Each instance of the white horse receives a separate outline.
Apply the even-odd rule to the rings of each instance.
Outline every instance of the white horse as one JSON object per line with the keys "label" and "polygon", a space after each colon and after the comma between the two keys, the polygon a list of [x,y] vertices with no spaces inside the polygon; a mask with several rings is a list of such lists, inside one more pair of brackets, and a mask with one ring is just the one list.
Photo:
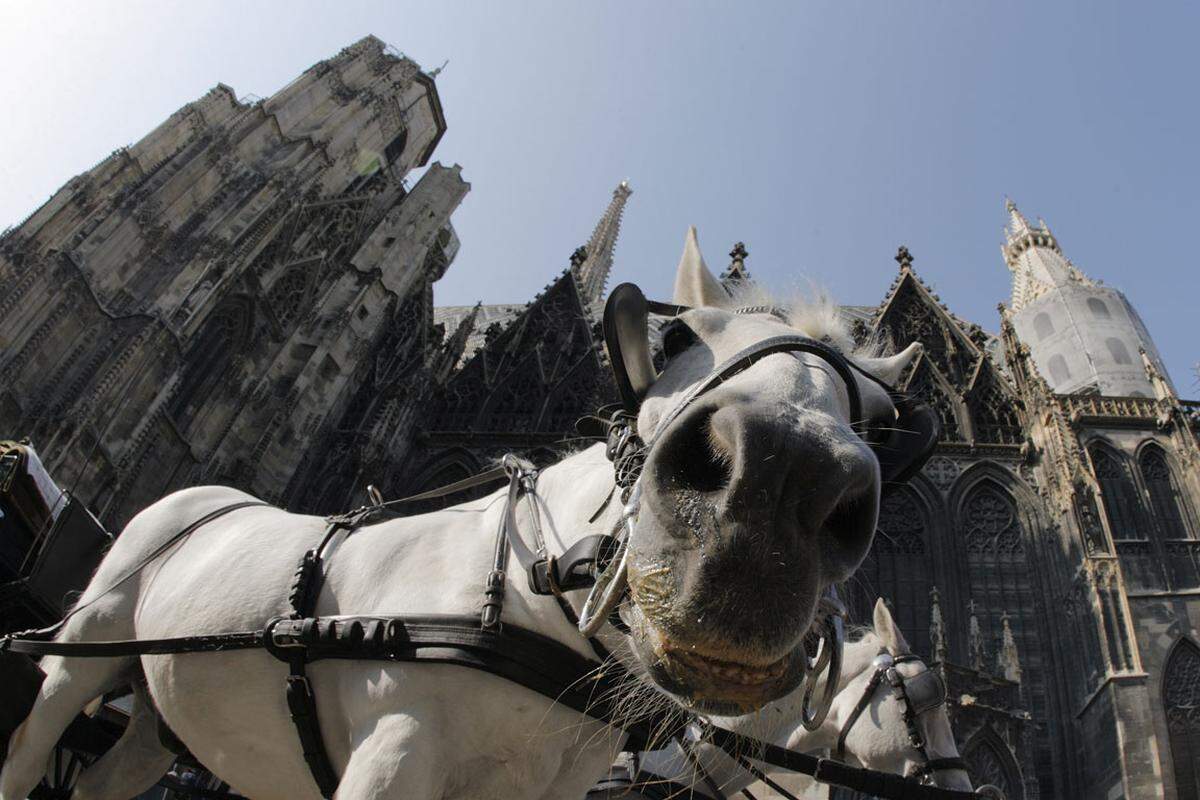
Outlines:
{"label": "white horse", "polygon": [[[640,481],[642,502],[628,548],[630,596],[620,608],[630,633],[606,625],[598,635],[639,681],[673,705],[692,710],[753,710],[789,692],[802,678],[803,643],[825,587],[848,578],[866,553],[876,524],[880,485],[879,463],[852,423],[892,424],[896,411],[887,393],[867,378],[857,378],[863,419],[851,420],[846,385],[820,356],[773,354],[713,389],[675,418],[653,443]],[[340,780],[337,798],[581,798],[621,748],[623,732],[492,674],[445,664],[328,660],[309,665],[324,745]],[[287,594],[297,562],[324,534],[325,520],[268,507],[241,508],[203,526],[125,581],[119,579],[194,521],[223,506],[253,498],[235,489],[209,486],[175,492],[138,514],[114,543],[57,639],[66,642],[161,638],[253,629],[288,611]],[[55,742],[78,711],[104,692],[145,679],[149,701],[190,752],[237,791],[256,799],[316,800],[320,795],[304,759],[283,693],[286,666],[262,650],[115,658],[43,657],[46,677],[33,709],[13,736],[0,778],[0,800],[20,800],[37,784]],[[504,502],[499,493],[454,508],[368,526],[334,544],[316,615],[478,614]],[[852,349],[831,308],[798,310],[789,324],[767,314],[735,314],[729,296],[704,265],[692,230],[676,278],[675,303],[695,307],[680,316],[666,345],[668,364],[639,411],[638,428],[649,432],[716,363],[765,338],[798,332]],[[543,471],[536,485],[549,552],[558,554],[585,535],[609,533],[622,514],[603,446],[594,446]],[[171,758],[146,744],[143,727],[135,727],[76,784],[75,800],[127,797],[161,777]],[[519,571],[508,579],[504,621],[548,636],[590,658],[588,643],[552,600],[531,593]],[[888,359],[854,358],[860,367],[892,382],[917,351],[914,347]],[[574,591],[568,599],[578,613],[585,597]],[[518,527],[531,524],[522,503]]]}
{"label": "white horse", "polygon": [[[876,658],[885,653],[895,658],[911,655],[911,650],[882,599],[874,607],[873,628],[845,647],[843,666],[829,713],[819,729],[809,730],[799,723],[803,691],[795,691],[753,713],[733,718],[712,718],[718,726],[800,752],[833,751],[843,730],[846,762],[869,769],[901,775],[917,771],[930,759],[957,759],[959,755],[945,704],[924,710],[914,718],[925,748],[924,755],[911,743],[905,718],[906,706],[895,697],[886,682],[871,691],[869,685],[876,670]],[[636,761],[646,780],[664,780],[688,788],[699,797],[731,796],[754,783],[758,778],[719,747],[704,742],[702,734],[694,731],[691,739],[659,750],[638,755]],[[781,771],[748,755],[748,762],[757,770],[786,783],[798,797],[815,783],[811,779]],[[933,785],[972,792],[970,778],[962,769],[943,769],[931,773]],[[895,665],[903,678],[911,678],[927,668],[921,663],[905,660]],[[869,704],[855,719],[854,710],[869,692]],[[614,791],[611,796],[632,799],[639,797]],[[593,791],[589,800],[600,800],[607,795]]]}

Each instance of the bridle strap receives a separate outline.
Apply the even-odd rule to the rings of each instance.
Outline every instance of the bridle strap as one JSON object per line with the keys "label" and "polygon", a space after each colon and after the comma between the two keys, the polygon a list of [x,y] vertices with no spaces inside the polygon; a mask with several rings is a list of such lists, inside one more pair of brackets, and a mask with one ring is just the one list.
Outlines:
{"label": "bridle strap", "polygon": [[907,777],[915,777],[923,780],[931,777],[934,772],[945,770],[968,770],[965,761],[960,757],[929,758],[927,745],[917,725],[917,715],[945,703],[944,692],[939,703],[917,710],[905,689],[906,679],[896,670],[896,665],[907,662],[922,662],[918,656],[910,654],[893,657],[885,651],[876,656],[876,667],[859,700],[839,732],[833,758],[844,762],[846,741],[851,730],[874,698],[875,693],[886,678],[898,702],[902,704],[905,722],[910,742],[923,759],[923,763],[911,771]]}
{"label": "bridle strap", "polygon": [[864,690],[859,700],[839,732],[837,743],[833,757],[842,762],[845,757],[845,743],[851,730],[861,715],[870,704],[876,691],[882,682],[884,675],[884,669],[876,669]]}
{"label": "bridle strap", "polygon": [[743,349],[717,366],[705,379],[692,387],[656,425],[653,434],[645,440],[648,446],[699,397],[768,356],[780,353],[811,353],[821,358],[833,368],[845,384],[850,406],[850,419],[853,425],[862,421],[862,405],[861,396],[850,363],[832,347],[814,339],[799,335],[781,335],[762,340]]}
{"label": "bridle strap", "polygon": [[959,770],[969,773],[969,766],[962,757],[942,757],[944,758],[928,759],[921,765],[911,771],[907,777],[923,779],[931,777],[932,773],[940,771]]}

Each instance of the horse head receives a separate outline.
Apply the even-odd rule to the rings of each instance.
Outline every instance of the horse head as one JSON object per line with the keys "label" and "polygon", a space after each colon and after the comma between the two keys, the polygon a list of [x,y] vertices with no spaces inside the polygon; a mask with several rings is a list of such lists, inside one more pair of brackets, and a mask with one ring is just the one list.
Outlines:
{"label": "horse head", "polygon": [[[636,311],[617,319],[609,344],[623,394],[646,446],[645,462],[637,481],[626,558],[630,601],[619,607],[635,654],[652,681],[686,706],[707,713],[730,714],[752,710],[795,689],[812,670],[811,646],[819,602],[829,586],[848,578],[866,555],[876,527],[881,485],[922,462],[936,440],[936,424],[923,417],[918,443],[895,439],[912,433],[898,410],[902,398],[889,387],[919,351],[917,344],[890,358],[860,358],[832,306],[818,313],[745,305],[723,287],[703,263],[693,228],[688,234],[676,278],[673,308],[648,302],[631,286],[632,304],[640,303],[640,334]],[[645,339],[647,306],[674,314],[662,329],[663,372],[652,367]]]}
{"label": "horse head", "polygon": [[[853,649],[861,651],[846,663],[842,687],[833,700],[825,726],[828,738],[837,738],[833,756],[875,770],[914,777],[940,787],[973,791],[950,726],[945,685],[941,676],[914,655],[883,600],[879,598],[874,609],[873,632]],[[802,746],[811,734],[799,726],[789,739],[788,747]]]}

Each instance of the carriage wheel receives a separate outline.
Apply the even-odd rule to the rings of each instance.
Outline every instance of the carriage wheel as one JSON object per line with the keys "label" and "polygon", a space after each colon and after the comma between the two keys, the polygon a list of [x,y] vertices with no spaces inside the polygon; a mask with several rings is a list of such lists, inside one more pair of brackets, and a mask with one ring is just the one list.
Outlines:
{"label": "carriage wheel", "polygon": [[51,757],[46,776],[30,795],[31,800],[68,800],[81,771],[92,762],[90,758],[61,746],[56,746]]}

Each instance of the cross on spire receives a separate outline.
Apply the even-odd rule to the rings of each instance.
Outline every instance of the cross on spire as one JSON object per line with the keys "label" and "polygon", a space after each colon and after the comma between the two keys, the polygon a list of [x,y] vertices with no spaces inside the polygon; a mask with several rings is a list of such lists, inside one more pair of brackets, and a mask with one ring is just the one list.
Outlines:
{"label": "cross on spire", "polygon": [[894,260],[898,263],[902,271],[910,270],[912,265],[913,258],[907,247],[902,244],[898,249],[896,256],[894,256]]}
{"label": "cross on spire", "polygon": [[729,254],[731,260],[730,264],[718,277],[727,290],[731,290],[736,286],[750,282],[752,279],[745,265],[745,260],[750,255],[743,242],[737,241]]}

